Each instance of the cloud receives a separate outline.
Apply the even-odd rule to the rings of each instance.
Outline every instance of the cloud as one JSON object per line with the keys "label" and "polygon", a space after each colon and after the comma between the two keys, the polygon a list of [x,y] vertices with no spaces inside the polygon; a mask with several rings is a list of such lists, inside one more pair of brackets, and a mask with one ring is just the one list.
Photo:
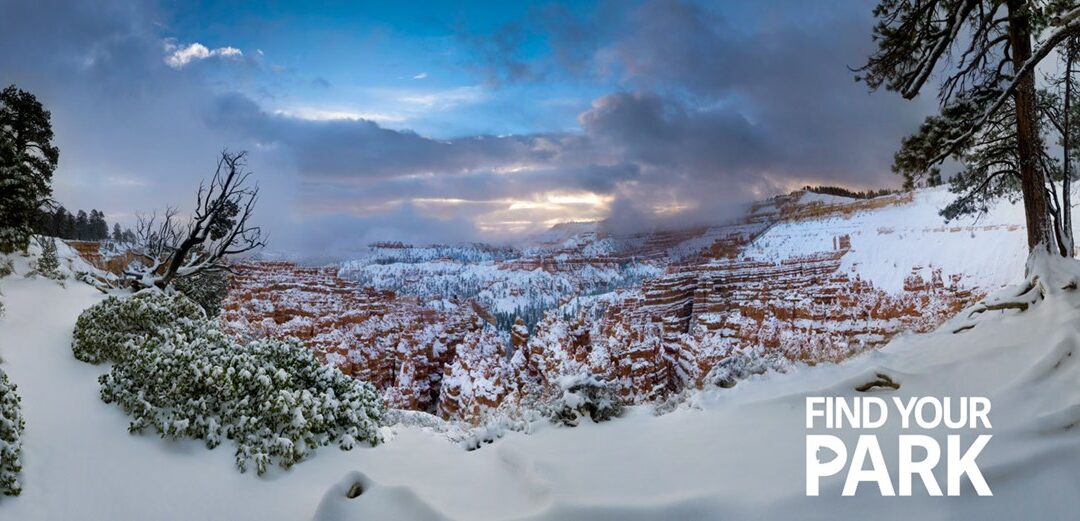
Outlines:
{"label": "cloud", "polygon": [[[648,0],[634,4],[601,2],[594,10],[578,14],[560,6],[548,7],[525,20],[514,21],[495,32],[517,35],[499,40],[498,57],[482,49],[473,54],[482,78],[524,81],[565,77],[564,81],[580,81],[583,76],[601,84],[613,84],[612,92],[593,99],[593,106],[578,118],[585,129],[644,163],[686,171],[688,182],[729,174],[754,178],[750,184],[787,186],[801,181],[880,187],[900,184],[890,172],[891,157],[903,136],[915,129],[924,116],[936,108],[929,96],[911,102],[885,92],[870,95],[863,84],[856,83],[847,67],[860,64],[874,48],[870,35],[873,19],[869,8],[855,0],[843,0],[829,5],[792,1],[770,6],[751,0],[715,3],[686,0]],[[537,43],[526,36],[539,33],[549,52],[526,60]]]}
{"label": "cloud", "polygon": [[414,75],[412,79],[417,80],[422,80],[426,78],[427,78],[428,74],[427,72],[421,72],[415,75]]}
{"label": "cloud", "polygon": [[209,49],[202,44],[197,42],[186,45],[178,45],[173,41],[167,39],[164,45],[166,53],[164,60],[167,65],[175,69],[180,69],[194,62],[216,57],[237,59],[243,56],[242,51],[236,48],[227,46],[213,49]]}
{"label": "cloud", "polygon": [[357,121],[364,120],[378,122],[397,122],[404,121],[404,117],[399,115],[356,111],[348,109],[329,109],[300,106],[291,108],[279,109],[273,113],[281,116],[312,121],[325,121],[346,120]]}
{"label": "cloud", "polygon": [[478,103],[486,98],[485,90],[479,86],[464,86],[435,91],[419,91],[385,92],[392,100],[424,110],[447,110],[461,105]]}
{"label": "cloud", "polygon": [[[256,218],[271,232],[273,249],[352,253],[370,240],[395,239],[421,242],[504,238],[564,220],[605,219],[610,229],[620,231],[724,221],[749,201],[809,183],[875,187],[898,183],[887,170],[900,138],[934,108],[932,100],[905,101],[886,93],[870,96],[846,69],[869,54],[871,18],[862,4],[851,1],[825,6],[797,1],[773,12],[752,1],[715,6],[668,0],[604,4],[586,13],[557,6],[543,8],[493,34],[466,31],[468,69],[478,76],[462,87],[443,89],[364,87],[374,104],[331,98],[350,89],[312,73],[254,75],[254,68],[230,67],[222,71],[190,65],[203,59],[259,59],[233,50],[173,42],[163,61],[162,43],[169,16],[149,2],[46,0],[14,3],[0,25],[0,80],[32,90],[52,112],[62,162],[55,176],[56,197],[70,208],[100,208],[115,216],[174,205],[186,208],[199,180],[212,172],[215,155],[224,147],[247,150],[263,196]],[[569,99],[567,121],[555,131],[537,132],[520,106],[547,107],[541,94]],[[435,119],[476,114],[476,132],[434,136],[405,129],[421,117]],[[308,99],[260,94],[289,80],[319,95]],[[496,135],[484,128],[515,116],[524,123],[516,134]]]}

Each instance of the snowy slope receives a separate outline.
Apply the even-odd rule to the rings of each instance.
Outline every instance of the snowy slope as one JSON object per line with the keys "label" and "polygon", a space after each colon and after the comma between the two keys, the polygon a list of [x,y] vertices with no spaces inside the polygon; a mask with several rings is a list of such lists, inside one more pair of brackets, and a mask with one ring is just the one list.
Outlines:
{"label": "snowy slope", "polygon": [[956,197],[945,187],[915,191],[911,202],[822,218],[780,222],[760,237],[745,251],[748,257],[779,259],[833,250],[836,237],[849,235],[852,249],[843,259],[843,269],[851,270],[885,291],[896,293],[902,289],[904,279],[914,267],[938,267],[946,279],[953,274],[963,274],[963,285],[991,290],[1011,282],[1022,273],[1027,249],[1022,205],[1001,201],[988,214],[978,219],[968,217],[946,224],[938,212]]}
{"label": "snowy slope", "polygon": [[[327,449],[288,472],[275,468],[262,478],[236,472],[229,450],[207,450],[198,442],[168,442],[151,435],[128,436],[126,415],[98,400],[96,377],[106,369],[77,362],[70,353],[70,334],[79,311],[102,297],[95,289],[69,281],[67,288],[45,279],[24,279],[19,274],[0,280],[7,315],[0,319],[0,352],[5,369],[21,391],[26,422],[22,497],[0,498],[0,519],[59,520],[227,519],[232,520],[488,519],[492,520],[657,519],[1073,519],[1080,504],[1080,411],[1080,305],[1077,291],[1055,296],[1025,312],[987,315],[973,330],[953,335],[949,326],[933,334],[898,337],[886,347],[840,365],[824,365],[753,378],[734,387],[700,393],[674,412],[659,417],[640,407],[612,422],[569,429],[537,424],[532,434],[511,433],[491,445],[469,453],[439,435],[414,427],[395,427],[388,444],[343,453]],[[985,396],[993,399],[993,440],[979,459],[995,497],[975,497],[968,487],[960,498],[928,498],[918,484],[913,498],[880,498],[864,484],[856,498],[839,498],[842,477],[826,478],[820,498],[804,498],[804,399],[812,395],[855,396],[854,388],[876,372],[887,372],[903,385],[896,396]],[[892,423],[876,432],[885,441],[899,429]],[[350,500],[347,493],[357,481],[364,483],[362,494]],[[886,460],[895,461],[897,448],[885,443]],[[850,440],[861,432],[846,430],[840,434]],[[946,431],[929,433],[942,440]]]}

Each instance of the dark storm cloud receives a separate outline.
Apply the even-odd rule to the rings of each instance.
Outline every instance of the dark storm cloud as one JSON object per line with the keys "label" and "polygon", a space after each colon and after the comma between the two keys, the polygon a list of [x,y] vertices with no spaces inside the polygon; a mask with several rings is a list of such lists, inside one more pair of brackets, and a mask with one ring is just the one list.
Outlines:
{"label": "dark storm cloud", "polygon": [[540,146],[544,136],[476,136],[447,140],[434,140],[412,132],[387,129],[372,121],[345,119],[318,121],[265,112],[251,99],[236,93],[220,96],[206,116],[210,125],[231,131],[242,137],[254,139],[263,144],[278,144],[288,147],[293,153],[303,175],[317,179],[346,181],[357,178],[381,178],[431,173],[450,174],[498,167],[519,162],[547,162],[559,153]]}
{"label": "dark storm cloud", "polygon": [[[314,120],[278,112],[263,104],[276,100],[257,83],[241,94],[229,80],[229,71],[260,67],[261,54],[246,48],[242,59],[200,60],[175,69],[164,63],[167,42],[195,43],[169,32],[167,15],[148,3],[125,0],[10,2],[0,19],[0,84],[15,83],[34,92],[51,110],[62,155],[55,196],[71,208],[101,207],[119,219],[167,205],[187,206],[197,181],[212,172],[215,154],[224,147],[250,150],[250,165],[263,185],[262,223],[272,230],[275,248],[353,251],[369,240],[483,240],[478,224],[482,218],[548,220],[544,205],[574,206],[582,203],[551,203],[549,195],[588,192],[605,201],[613,230],[629,231],[651,226],[721,221],[741,204],[806,182],[878,186],[894,183],[887,166],[901,136],[915,127],[930,102],[908,103],[886,92],[870,96],[845,68],[862,60],[871,51],[869,7],[861,3],[734,3],[720,10],[686,1],[610,2],[585,15],[559,5],[541,7],[489,35],[460,30],[473,55],[467,66],[492,88],[527,85],[589,86],[591,107],[578,114],[576,130],[512,135],[474,135],[438,139],[360,119]],[[315,93],[345,89],[311,74]],[[510,217],[497,213],[518,202],[531,203]],[[537,37],[547,43],[546,53],[529,46]],[[523,94],[516,103],[535,102]],[[223,40],[211,48],[233,45]]]}
{"label": "dark storm cloud", "polygon": [[[684,0],[657,0],[631,4],[624,2],[602,4],[583,21],[562,8],[548,11],[548,17],[534,16],[538,29],[547,32],[553,55],[576,57],[556,61],[618,82],[624,90],[638,94],[615,93],[596,100],[594,109],[581,117],[585,124],[611,138],[613,146],[627,145],[639,159],[649,162],[670,161],[701,169],[689,177],[714,176],[725,170],[737,175],[768,174],[775,179],[800,179],[863,186],[895,185],[899,182],[889,174],[889,163],[901,137],[912,130],[934,106],[931,99],[908,102],[888,93],[870,94],[864,84],[856,83],[848,67],[860,65],[872,50],[870,6],[863,2],[732,2],[706,5]],[[599,29],[586,35],[574,29],[585,25]],[[497,61],[489,68],[500,69]]]}
{"label": "dark storm cloud", "polygon": [[775,156],[784,154],[771,148],[768,135],[737,111],[722,107],[704,110],[690,110],[676,102],[667,101],[655,94],[638,92],[611,94],[595,101],[592,109],[582,114],[579,119],[587,134],[618,151],[626,159],[656,167],[691,172],[696,171],[706,176],[744,173],[752,169],[766,167]]}

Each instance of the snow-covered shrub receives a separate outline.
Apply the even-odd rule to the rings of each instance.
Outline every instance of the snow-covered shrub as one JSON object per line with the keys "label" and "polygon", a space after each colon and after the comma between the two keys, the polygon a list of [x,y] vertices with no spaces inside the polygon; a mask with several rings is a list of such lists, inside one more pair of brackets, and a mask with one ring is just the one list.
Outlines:
{"label": "snow-covered shrub", "polygon": [[190,437],[204,440],[208,448],[215,448],[224,438],[236,441],[236,464],[243,472],[252,459],[260,475],[274,462],[286,469],[308,456],[315,448],[333,443],[347,451],[360,442],[379,443],[378,427],[383,405],[373,386],[348,377],[335,368],[320,364],[310,351],[294,343],[267,339],[240,345],[207,319],[181,319],[171,326],[131,344],[135,348],[107,374],[100,377],[102,400],[117,404],[134,417],[128,430],[139,433],[150,426],[166,438]]}
{"label": "snow-covered shrub", "polygon": [[665,415],[675,411],[687,403],[688,399],[692,396],[693,392],[690,388],[685,388],[678,392],[671,393],[653,405],[653,415],[658,416]]}
{"label": "snow-covered shrub", "polygon": [[515,427],[507,417],[496,417],[478,426],[472,428],[465,431],[459,443],[465,450],[470,451],[478,449],[484,445],[493,443],[504,436],[507,432],[515,430],[523,430]]}
{"label": "snow-covered shrub", "polygon": [[84,310],[78,318],[74,332],[72,349],[75,357],[82,361],[95,364],[107,361],[117,362],[129,354],[132,348],[126,345],[128,341],[140,339],[155,334],[160,327],[171,324],[180,319],[197,319],[205,317],[202,308],[181,293],[146,290],[131,296],[112,296]]}
{"label": "snow-covered shrub", "polygon": [[11,275],[15,272],[13,259],[8,258],[2,258],[0,261],[0,279]]}
{"label": "snow-covered shrub", "polygon": [[533,423],[545,418],[540,411],[523,406],[513,406],[504,404],[490,414],[478,425],[470,427],[460,422],[452,422],[461,427],[460,431],[447,436],[452,440],[456,442],[467,451],[475,450],[492,443],[511,432],[531,433]]}
{"label": "snow-covered shrub", "polygon": [[173,283],[173,287],[201,306],[209,317],[215,317],[220,313],[222,301],[226,298],[229,287],[229,276],[227,272],[221,271],[208,271],[204,270],[185,277],[179,278]]}
{"label": "snow-covered shrub", "polygon": [[713,366],[705,378],[705,382],[723,388],[730,388],[735,386],[737,382],[753,375],[763,374],[771,370],[785,373],[792,363],[779,352],[755,348],[753,349],[732,349],[729,355]]}
{"label": "snow-covered shrub", "polygon": [[6,374],[0,369],[0,493],[11,496],[19,495],[21,491],[21,485],[18,480],[18,474],[21,470],[21,437],[24,427],[24,423],[20,409],[20,398],[16,392],[16,386],[10,383]]}
{"label": "snow-covered shrub", "polygon": [[622,414],[623,406],[613,386],[608,382],[590,374],[580,374],[561,377],[558,382],[562,393],[547,405],[547,410],[552,421],[568,426],[577,426],[582,418],[586,416],[595,422],[607,421]]}

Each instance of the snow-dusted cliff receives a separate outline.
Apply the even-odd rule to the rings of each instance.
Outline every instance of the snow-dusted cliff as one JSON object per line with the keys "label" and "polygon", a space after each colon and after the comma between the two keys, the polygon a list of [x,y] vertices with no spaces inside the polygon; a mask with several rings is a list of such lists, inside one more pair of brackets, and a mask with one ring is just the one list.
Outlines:
{"label": "snow-dusted cliff", "polygon": [[224,320],[239,334],[300,337],[326,361],[377,385],[394,406],[434,413],[447,419],[483,422],[501,408],[514,407],[527,395],[557,393],[561,378],[586,374],[605,379],[629,403],[665,402],[702,386],[726,385],[769,367],[837,361],[882,344],[903,331],[926,332],[1004,283],[1020,276],[1025,252],[1021,210],[1005,202],[978,219],[946,224],[937,213],[952,197],[944,188],[866,199],[852,199],[801,192],[755,204],[744,218],[724,225],[628,235],[607,234],[602,225],[579,223],[559,226],[514,247],[467,245],[414,247],[396,243],[375,244],[368,256],[342,264],[336,272],[271,263],[242,266]]}

